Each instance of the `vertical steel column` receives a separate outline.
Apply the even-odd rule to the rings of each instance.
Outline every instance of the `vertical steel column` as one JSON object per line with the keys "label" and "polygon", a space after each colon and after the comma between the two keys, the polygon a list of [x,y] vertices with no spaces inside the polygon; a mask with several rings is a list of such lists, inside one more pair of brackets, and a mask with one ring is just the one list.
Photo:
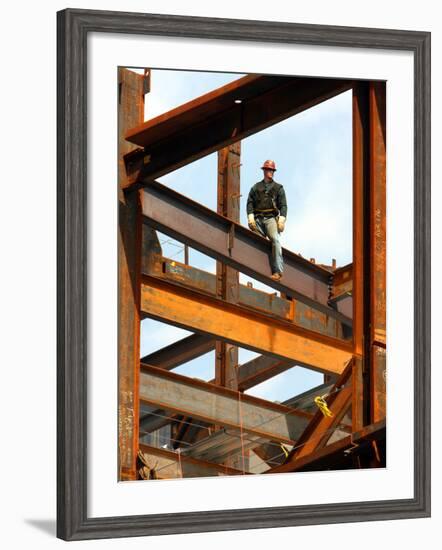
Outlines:
{"label": "vertical steel column", "polygon": [[386,322],[386,117],[386,87],[384,82],[361,82],[356,84],[353,90],[353,265],[353,308],[354,354],[355,358],[353,388],[353,430],[359,430],[365,425],[385,419],[386,387],[385,376]]}
{"label": "vertical steel column", "polygon": [[369,92],[370,126],[370,230],[371,237],[370,248],[371,281],[370,279],[371,293],[370,322],[371,327],[370,340],[370,422],[375,423],[385,418],[386,412],[386,269],[386,82],[371,82]]}
{"label": "vertical steel column", "polygon": [[141,240],[141,205],[139,193],[131,191],[125,193],[122,189],[126,180],[126,175],[123,156],[134,148],[123,137],[126,131],[144,121],[144,105],[145,77],[120,67],[118,73],[119,97],[118,115],[119,133],[119,227],[118,248],[119,278],[118,301],[118,348],[119,386],[118,390],[119,430],[119,480],[136,479],[136,461],[138,449],[139,429],[139,371],[140,349],[140,308]]}
{"label": "vertical steel column", "polygon": [[366,371],[367,367],[367,338],[369,306],[368,298],[369,284],[368,268],[369,264],[369,175],[370,168],[369,159],[369,134],[368,83],[361,82],[354,84],[353,91],[353,352],[354,356],[353,371],[353,386],[352,417],[353,431],[359,431],[367,421],[366,399],[367,381]]}
{"label": "vertical steel column", "polygon": [[[218,151],[218,189],[217,212],[235,222],[240,222],[240,161],[241,143],[237,142]],[[238,359],[238,347],[225,342],[217,341],[216,346],[215,380],[217,384],[236,390],[238,389],[237,371]],[[217,260],[217,296],[228,302],[237,303],[239,296],[239,272]],[[234,247],[234,235],[231,243]]]}

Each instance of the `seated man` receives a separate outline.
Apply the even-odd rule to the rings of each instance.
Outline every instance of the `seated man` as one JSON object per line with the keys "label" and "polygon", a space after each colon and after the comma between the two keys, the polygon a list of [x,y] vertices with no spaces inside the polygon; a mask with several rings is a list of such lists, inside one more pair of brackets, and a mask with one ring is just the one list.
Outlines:
{"label": "seated man", "polygon": [[287,212],[287,205],[285,192],[283,186],[273,180],[273,175],[276,170],[275,162],[271,160],[266,160],[261,168],[264,174],[264,179],[252,186],[248,196],[247,205],[248,225],[251,230],[271,240],[272,244],[271,268],[273,280],[280,280],[283,270],[283,265],[282,250],[279,235],[284,229]]}

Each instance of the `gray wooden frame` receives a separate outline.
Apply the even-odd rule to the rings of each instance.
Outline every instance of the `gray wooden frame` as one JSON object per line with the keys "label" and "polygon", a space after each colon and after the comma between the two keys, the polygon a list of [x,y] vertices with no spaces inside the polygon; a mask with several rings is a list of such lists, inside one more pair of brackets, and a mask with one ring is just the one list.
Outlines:
{"label": "gray wooden frame", "polygon": [[[57,320],[57,536],[66,540],[73,540],[260,528],[421,517],[430,516],[430,32],[328,26],[227,19],[68,9],[57,13],[58,127],[57,186]],[[87,190],[87,36],[88,32],[105,32],[250,41],[407,50],[414,53],[414,112],[415,139],[414,148],[414,216],[415,224],[414,247],[414,332],[415,350],[414,499],[314,505],[97,518],[87,517],[87,258],[87,233],[86,212]]]}

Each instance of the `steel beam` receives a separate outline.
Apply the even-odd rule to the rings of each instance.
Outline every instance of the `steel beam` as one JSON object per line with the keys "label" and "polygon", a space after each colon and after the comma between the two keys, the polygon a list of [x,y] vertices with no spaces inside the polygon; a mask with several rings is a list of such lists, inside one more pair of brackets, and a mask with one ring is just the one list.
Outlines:
{"label": "steel beam", "polygon": [[283,248],[285,269],[281,282],[272,281],[269,259],[271,252],[271,243],[266,239],[176,192],[156,182],[152,182],[143,192],[143,214],[147,224],[205,253],[284,293],[347,324],[351,326],[351,320],[328,306],[330,272]]}
{"label": "steel beam", "polygon": [[[304,392],[285,401],[282,404],[315,415],[318,409],[314,401],[314,398],[319,395],[323,395],[331,391],[334,386],[330,384],[322,384]],[[271,467],[273,467],[277,464],[282,464],[285,460],[288,452],[292,449],[285,447],[285,453],[282,446],[273,442],[264,442],[264,443],[253,448],[253,450],[257,456],[267,463]]]}
{"label": "steel beam", "polygon": [[332,417],[322,415],[318,422],[316,427],[311,434],[308,439],[295,455],[295,460],[303,457],[324,446],[332,434],[332,431],[336,428],[347,411],[351,403],[352,393],[351,385],[341,389],[332,403],[329,404],[329,408],[333,415]]}
{"label": "steel beam", "polygon": [[[188,288],[197,290],[213,296],[217,296],[216,287],[216,275],[212,273],[164,257],[160,261],[159,266],[154,269],[144,270],[143,273],[161,278],[170,281]],[[289,300],[277,296],[276,293],[271,294],[249,286],[240,284],[237,303],[265,313],[287,319],[291,319],[292,315],[293,302]],[[327,319],[328,323],[332,320]]]}
{"label": "steel beam", "polygon": [[294,324],[301,326],[307,329],[325,334],[331,337],[342,338],[348,338],[347,334],[351,329],[336,319],[323,312],[315,310],[315,309],[297,300],[293,300],[293,320]]}
{"label": "steel beam", "polygon": [[282,405],[260,399],[195,379],[183,376],[143,364],[143,368],[140,377],[140,400],[148,404],[217,425],[226,426],[271,440],[276,440],[291,443],[298,438],[310,419],[311,415]]}
{"label": "steel beam", "polygon": [[119,127],[119,202],[118,267],[119,271],[118,316],[118,363],[119,391],[118,395],[119,427],[119,479],[136,479],[136,460],[138,449],[138,440],[139,400],[138,398],[140,313],[139,315],[141,256],[141,207],[138,193],[124,193],[122,189],[126,186],[127,180],[122,156],[134,147],[123,138],[126,129],[141,122],[144,117],[144,80],[142,76],[120,67],[118,71],[119,87],[119,103],[118,107]]}
{"label": "steel beam", "polygon": [[371,351],[371,390],[370,413],[370,417],[374,420],[379,421],[386,417],[386,349],[381,346],[373,345]]}
{"label": "steel beam", "polygon": [[[240,221],[240,164],[241,142],[237,142],[218,151],[217,207],[217,213],[237,223]],[[216,340],[215,367],[215,379],[217,384],[237,390],[238,386],[237,370],[238,364],[238,347],[222,340]],[[216,297],[231,303],[239,303],[239,271],[217,260],[216,265]]]}
{"label": "steel beam", "polygon": [[332,284],[332,288],[331,297],[335,299],[338,296],[347,293],[352,293],[353,287],[353,264],[351,263],[335,270],[333,274]]}
{"label": "steel beam", "polygon": [[283,360],[264,355],[261,355],[241,365],[238,370],[238,383],[240,391],[244,391],[253,387],[271,378],[288,370],[297,364],[293,361]]}
{"label": "steel beam", "polygon": [[[291,362],[287,362],[287,366],[283,366],[283,362],[263,355],[239,366],[238,370],[239,390],[244,391],[266,380],[283,372],[295,364]],[[288,407],[298,409],[313,414],[317,412],[317,407],[313,400],[314,396],[318,395],[322,395],[329,392],[333,386],[332,384],[323,384],[283,402]],[[167,419],[166,411],[158,409],[146,414],[140,420],[140,429],[151,432],[173,421],[174,415]],[[191,425],[189,429],[193,435],[195,432],[195,428]],[[193,441],[190,436],[186,434],[186,441]],[[208,382],[214,384],[216,380],[212,380]],[[143,369],[143,365],[141,365],[141,370]],[[145,404],[142,408],[147,407]]]}
{"label": "steel beam", "polygon": [[321,79],[275,76],[247,76],[149,121],[129,132],[125,137],[130,141],[144,148],[142,155],[127,157],[127,169],[132,175],[129,183],[152,180],[266,128],[351,88],[352,82],[347,80]]}
{"label": "steel beam", "polygon": [[368,350],[369,294],[369,217],[370,208],[369,199],[369,120],[368,97],[368,83],[360,82],[354,86],[353,91],[353,343],[354,347],[353,398],[352,408],[353,430],[358,432],[367,422],[367,392],[368,388],[367,367]]}
{"label": "steel beam", "polygon": [[121,189],[128,187],[128,175],[126,171],[126,164],[124,160],[124,156],[138,148],[129,141],[125,139],[125,135],[131,127],[137,126],[143,122],[144,118],[145,94],[143,85],[144,77],[120,66],[118,69],[118,133],[119,137],[118,150],[118,161],[119,183]]}
{"label": "steel beam", "polygon": [[257,436],[230,429],[223,429],[213,433],[206,437],[182,449],[182,453],[187,456],[191,456],[201,460],[206,460],[211,462],[224,463],[231,457],[241,455],[238,464],[241,469],[245,469],[242,463],[243,450],[246,452],[265,442],[266,440]]}
{"label": "steel beam", "polygon": [[155,479],[167,479],[193,477],[204,477],[226,475],[242,475],[243,471],[228,467],[218,464],[194,458],[185,454],[164,449],[160,449],[146,444],[140,443],[140,449],[145,457],[143,457]]}
{"label": "steel beam", "polygon": [[[301,302],[280,297],[273,293],[265,292],[246,285],[239,285],[239,295],[236,303],[282,318],[293,321],[296,325],[334,337],[347,339],[351,337],[350,329],[338,321],[321,312],[317,311]],[[166,258],[161,258],[158,267],[143,271],[143,273],[150,274],[186,287],[206,293],[212,296],[216,296],[216,276],[212,273]],[[343,296],[332,299],[341,301],[347,299]],[[350,318],[353,310],[349,310]]]}
{"label": "steel beam", "polygon": [[329,303],[335,307],[339,312],[348,317],[353,318],[353,264],[349,264],[335,270],[333,274],[332,285],[332,291]]}
{"label": "steel beam", "polygon": [[156,351],[151,353],[141,358],[141,362],[162,368],[166,370],[171,370],[183,364],[209,352],[215,350],[215,343],[213,338],[200,334],[193,334]]}
{"label": "steel beam", "polygon": [[144,315],[196,332],[207,334],[242,347],[270,355],[276,358],[288,359],[321,372],[340,374],[351,356],[351,344],[346,342],[297,327],[290,323],[268,317],[264,315],[246,310],[240,306],[223,302],[171,284],[152,277],[143,276],[141,288],[141,309]]}
{"label": "steel beam", "polygon": [[[291,361],[281,360],[266,356],[260,356],[252,360],[239,366],[238,369],[238,390],[244,391],[287,370],[296,364]],[[140,427],[149,432],[156,430],[172,421],[172,419],[163,418],[167,413],[163,410],[158,409],[144,415],[140,419]],[[156,359],[157,352],[143,358],[141,362],[169,370],[175,367],[167,368],[167,363],[163,362],[152,363],[148,362],[150,358]],[[216,383],[215,378],[208,383]],[[211,339],[212,345],[214,345],[214,340]],[[140,369],[143,370],[142,364]]]}
{"label": "steel beam", "polygon": [[[282,464],[264,472],[265,474],[282,473],[298,471],[314,471],[336,469],[353,469],[355,466],[355,458],[374,453],[373,449],[372,442],[385,442],[386,436],[386,424],[384,420],[374,424],[366,426],[361,430],[336,442],[321,448],[305,457],[294,462]],[[385,455],[377,464],[378,467],[385,467]]]}
{"label": "steel beam", "polygon": [[318,409],[316,413],[296,443],[296,447],[290,452],[286,462],[292,462],[307,455],[324,446],[331,434],[332,429],[340,422],[351,403],[352,391],[351,379],[353,362],[351,360],[333,387],[327,400],[327,404],[332,413],[332,416],[326,416]]}
{"label": "steel beam", "polygon": [[386,336],[386,86],[385,82],[371,82],[369,92],[370,128],[370,265],[370,284],[371,288],[370,319],[370,422],[376,422],[382,420],[386,414],[386,385],[385,372],[386,364],[385,360]]}
{"label": "steel beam", "polygon": [[354,252],[353,256],[354,340],[355,363],[353,409],[353,418],[354,430],[358,430],[363,426],[385,418],[385,398],[386,296],[386,153],[385,100],[385,83],[379,82],[361,83],[354,86],[353,99],[354,202]]}
{"label": "steel beam", "polygon": [[[260,356],[252,360],[239,366],[238,369],[238,386],[240,391],[244,391],[287,370],[296,364],[292,361],[281,360],[266,356]],[[168,414],[163,410],[157,409],[141,417],[139,426],[149,432],[156,430],[172,421],[172,419],[162,418]],[[161,359],[163,350],[144,357],[140,362],[149,364],[170,370],[175,367],[170,363]],[[214,339],[209,339],[213,347],[214,345]],[[214,379],[208,382],[213,384],[217,381]],[[150,363],[150,359],[154,359],[154,362]],[[144,366],[141,363],[141,372]],[[169,348],[173,350],[173,345]],[[201,335],[205,339],[206,337]]]}

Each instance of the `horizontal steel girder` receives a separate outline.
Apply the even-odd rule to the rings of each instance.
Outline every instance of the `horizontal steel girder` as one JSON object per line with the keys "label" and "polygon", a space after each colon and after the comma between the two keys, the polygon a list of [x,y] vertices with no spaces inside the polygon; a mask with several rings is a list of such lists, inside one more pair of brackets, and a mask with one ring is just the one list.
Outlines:
{"label": "horizontal steel girder", "polygon": [[[269,76],[247,76],[146,122],[125,134],[127,140],[144,148],[142,154],[130,154],[125,159],[130,184],[140,181],[152,180],[224,147],[262,130],[335,96],[352,87],[352,82],[347,80],[323,79],[299,77]],[[235,103],[235,99],[240,99],[242,103]]]}
{"label": "horizontal steel girder", "polygon": [[238,386],[240,390],[244,391],[253,387],[277,375],[282,373],[295,366],[296,366],[296,362],[287,360],[280,360],[264,355],[262,355],[240,365],[238,372]]}
{"label": "horizontal steel girder", "polygon": [[207,437],[198,441],[186,447],[182,448],[182,454],[186,456],[191,456],[198,459],[213,462],[222,463],[236,455],[265,443],[268,441],[258,436],[231,429],[220,430],[213,433]]}
{"label": "horizontal steel girder", "polygon": [[[166,258],[162,258],[161,270],[144,271],[145,273],[172,281],[182,285],[188,287],[207,293],[213,296],[217,296],[216,282],[217,278],[216,274]],[[291,306],[292,302],[286,299],[276,296],[276,292],[272,294],[243,284],[239,284],[238,303],[269,314],[283,318],[290,319]]]}
{"label": "horizontal steel girder", "polygon": [[226,426],[271,440],[282,441],[291,444],[296,440],[305,428],[312,416],[306,413],[278,404],[247,395],[228,389],[144,364],[140,376],[140,401],[157,406],[162,409],[183,414],[187,416],[217,425]]}
{"label": "horizontal steel girder", "polygon": [[166,234],[181,241],[198,250],[286,294],[351,326],[351,320],[328,306],[329,287],[332,277],[330,272],[283,248],[284,266],[284,274],[280,282],[272,281],[269,259],[271,252],[271,245],[270,241],[237,224],[188,198],[156,182],[152,182],[142,193],[142,211],[146,223]]}
{"label": "horizontal steel girder", "polygon": [[160,449],[140,442],[140,450],[143,454],[146,462],[152,469],[155,474],[156,479],[166,479],[186,477],[199,477],[227,475],[242,475],[243,471],[198,459],[165,449]]}
{"label": "horizontal steel girder", "polygon": [[141,362],[149,364],[153,366],[157,366],[166,370],[171,370],[183,364],[209,352],[215,350],[215,340],[209,336],[198,334],[193,334],[159,350],[145,356],[141,358]]}
{"label": "horizontal steel girder", "polygon": [[289,322],[267,317],[266,315],[253,312],[234,304],[230,304],[151,277],[143,276],[141,288],[141,314],[195,332],[206,334],[242,347],[270,355],[277,358],[291,360],[301,365],[327,373],[340,374],[344,369],[346,364],[352,356],[352,344],[295,326]]}
{"label": "horizontal steel girder", "polygon": [[353,454],[359,455],[360,452],[366,451],[366,446],[373,441],[385,441],[386,435],[386,421],[384,420],[367,426],[349,436],[327,445],[298,460],[277,466],[265,472],[265,474],[282,473],[298,471],[312,471],[323,470],[337,467],[344,461],[346,456],[349,463],[348,467],[355,468],[351,463]]}
{"label": "horizontal steel girder", "polygon": [[[296,365],[293,361],[282,360],[262,355],[238,366],[238,390],[244,391],[287,370]],[[157,409],[149,413],[142,414],[140,418],[140,427],[147,432],[151,432],[171,422],[164,410]],[[155,352],[149,356],[144,357],[141,362],[169,370],[175,367],[170,367],[170,363],[150,363],[149,358],[156,358],[162,355],[162,349],[159,352]],[[214,384],[214,379],[208,382]],[[141,364],[141,372],[144,366]],[[173,345],[168,347],[170,349]]]}
{"label": "horizontal steel girder", "polygon": [[[302,327],[333,337],[342,338],[344,334],[351,333],[351,329],[344,327],[339,321],[296,300],[291,300],[277,296],[276,293],[271,293],[256,289],[251,286],[240,284],[236,303],[280,318],[289,320]],[[212,273],[166,258],[161,257],[153,266],[143,270],[143,273],[167,280],[188,288],[197,290],[216,297],[216,275]],[[234,303],[236,300],[227,300]],[[149,360],[145,362],[152,364]]]}

